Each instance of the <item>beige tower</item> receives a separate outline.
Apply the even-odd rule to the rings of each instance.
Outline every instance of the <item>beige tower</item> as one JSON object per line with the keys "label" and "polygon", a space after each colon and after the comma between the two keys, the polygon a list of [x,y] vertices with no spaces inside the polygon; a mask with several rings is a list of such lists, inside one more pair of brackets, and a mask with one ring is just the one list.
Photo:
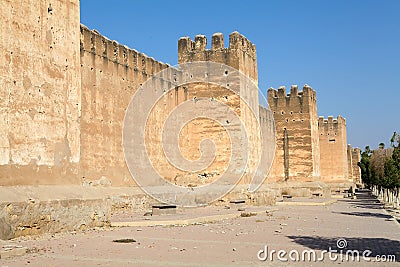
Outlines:
{"label": "beige tower", "polygon": [[332,186],[332,190],[336,187],[340,187],[349,188],[351,181],[351,175],[349,175],[349,171],[348,150],[346,132],[346,121],[343,117],[339,116],[336,119],[329,115],[328,119],[324,119],[324,117],[319,117],[319,133],[321,157],[321,179]]}
{"label": "beige tower", "polygon": [[[203,61],[210,61],[223,64],[232,67],[248,77],[257,85],[258,81],[258,77],[256,51],[255,45],[250,42],[247,38],[237,32],[232,32],[229,37],[229,47],[224,47],[224,37],[220,32],[212,35],[211,49],[207,49],[207,38],[203,35],[196,35],[194,42],[188,37],[182,37],[178,43],[178,60],[179,64]],[[186,95],[188,99],[203,97],[211,97],[227,105],[239,115],[246,125],[248,138],[251,140],[257,139],[258,129],[255,122],[259,120],[259,109],[258,90],[254,89],[249,89],[245,86],[240,87],[240,97],[228,89],[232,84],[227,83],[226,86],[222,86],[201,83],[203,84],[189,84],[186,88]],[[194,121],[185,128],[186,134],[184,141],[184,147],[188,148],[186,153],[189,157],[196,152],[200,139],[206,136],[215,140],[217,148],[217,154],[214,163],[214,167],[210,168],[203,173],[203,176],[214,176],[215,179],[222,173],[227,163],[231,160],[230,155],[230,143],[222,126],[210,121],[198,119]],[[254,148],[248,152],[250,156],[248,170],[237,170],[240,172],[250,173],[255,167],[255,162],[260,153],[260,147]],[[227,114],[222,110],[214,110],[216,116],[224,116]],[[250,178],[246,174],[240,183],[248,183]],[[253,112],[250,112],[248,106],[252,108]],[[247,103],[242,100],[247,99]]]}
{"label": "beige tower", "polygon": [[286,87],[281,87],[277,90],[271,88],[268,91],[268,100],[269,106],[273,112],[276,126],[277,138],[277,145],[273,167],[269,178],[276,182],[310,182],[319,180],[320,176],[320,158],[317,117],[316,92],[306,84],[300,92],[297,86],[292,86],[289,94],[286,94]]}

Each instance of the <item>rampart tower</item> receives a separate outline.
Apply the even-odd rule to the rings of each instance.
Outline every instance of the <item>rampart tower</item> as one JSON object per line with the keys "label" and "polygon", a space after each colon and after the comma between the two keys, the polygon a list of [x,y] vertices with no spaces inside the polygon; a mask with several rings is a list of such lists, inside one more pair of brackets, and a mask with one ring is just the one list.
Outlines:
{"label": "rampart tower", "polygon": [[320,159],[316,97],[316,93],[310,86],[306,85],[303,87],[302,91],[298,91],[297,85],[292,85],[289,94],[286,93],[286,88],[282,86],[277,90],[270,88],[268,91],[268,104],[273,113],[276,127],[277,140],[275,157],[272,169],[269,176],[272,182],[312,182],[320,179]]}
{"label": "rampart tower", "polygon": [[[182,37],[178,42],[178,64],[203,61],[210,61],[226,65],[238,70],[243,74],[250,78],[253,83],[258,84],[258,76],[256,52],[256,47],[245,37],[238,32],[234,32],[229,35],[229,47],[224,47],[224,37],[222,33],[216,33],[212,35],[211,45],[211,49],[207,49],[207,38],[203,35],[197,35],[194,41],[187,37]],[[228,90],[237,84],[232,85],[229,81],[225,86],[218,86],[211,84],[192,84],[187,87],[187,95],[189,99],[195,97],[212,97],[230,106],[241,118],[246,125],[248,138],[254,141],[259,132],[254,119],[259,120],[260,113],[259,108],[258,90],[250,89],[241,83],[239,95]],[[218,140],[225,130],[219,125],[209,124],[203,121],[202,124],[209,134],[211,132]],[[188,124],[188,135],[186,147],[198,147],[193,144],[198,141],[193,133],[199,127],[192,127]],[[253,168],[255,162],[252,158],[257,159],[260,151],[249,151],[251,156],[249,168]],[[216,159],[222,161],[216,164],[220,166],[224,165],[229,156],[227,155],[221,155]],[[231,78],[234,83],[238,82],[242,83],[242,80]],[[225,116],[225,112],[215,111],[220,113],[221,116]],[[246,177],[241,181],[244,183],[248,182]],[[221,173],[218,170],[223,168],[217,168],[217,173]],[[221,71],[221,77],[225,76]],[[228,144],[221,147],[228,147]],[[225,73],[227,76],[231,74]],[[247,107],[251,107],[252,111]]]}
{"label": "rampart tower", "polygon": [[340,116],[336,118],[330,116],[326,119],[321,116],[318,121],[321,159],[321,177],[324,182],[329,183],[346,183],[350,182],[349,171],[348,152],[346,132],[346,119]]}

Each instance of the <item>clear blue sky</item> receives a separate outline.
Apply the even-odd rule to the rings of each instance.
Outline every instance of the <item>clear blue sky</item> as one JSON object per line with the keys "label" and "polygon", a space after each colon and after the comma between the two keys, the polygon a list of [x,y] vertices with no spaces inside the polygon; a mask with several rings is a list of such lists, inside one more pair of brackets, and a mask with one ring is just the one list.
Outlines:
{"label": "clear blue sky", "polygon": [[291,84],[303,85],[307,83],[317,91],[318,111],[319,115],[343,115],[347,120],[348,143],[363,148],[368,145],[374,148],[381,142],[388,144],[393,131],[400,132],[399,114],[400,110],[400,1],[394,0],[340,0],[330,1],[324,0],[208,1],[98,1],[81,0],[81,22],[91,29],[96,29],[108,37],[166,63],[173,65],[177,64],[177,40],[183,36],[189,36],[193,39],[196,34],[204,34],[210,39],[214,32],[224,32],[226,43],[230,33],[237,30],[244,35],[257,46],[259,77],[259,87],[264,92],[270,87],[286,86],[288,90]]}

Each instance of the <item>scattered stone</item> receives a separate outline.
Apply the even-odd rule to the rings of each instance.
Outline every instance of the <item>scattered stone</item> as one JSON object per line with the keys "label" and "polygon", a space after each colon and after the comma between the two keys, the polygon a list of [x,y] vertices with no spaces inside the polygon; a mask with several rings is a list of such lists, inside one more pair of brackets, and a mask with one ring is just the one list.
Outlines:
{"label": "scattered stone", "polygon": [[136,242],[136,240],[129,238],[125,239],[121,239],[113,240],[113,242],[118,243],[132,243]]}
{"label": "scattered stone", "polygon": [[159,215],[172,214],[176,214],[177,206],[175,205],[162,204],[152,205],[152,215]]}
{"label": "scattered stone", "polygon": [[235,200],[230,200],[230,203],[235,204],[245,204],[245,200],[243,199],[237,199]]}
{"label": "scattered stone", "polygon": [[153,215],[152,212],[153,211],[149,211],[143,214],[145,215],[142,216],[152,216]]}
{"label": "scattered stone", "polygon": [[258,214],[256,213],[246,212],[242,212],[241,215],[241,217],[248,217],[255,216]]}
{"label": "scattered stone", "polygon": [[15,247],[8,247],[3,249],[3,251],[0,251],[0,259],[6,259],[25,255],[28,251],[29,250],[25,247],[19,246],[20,247],[13,246]]}

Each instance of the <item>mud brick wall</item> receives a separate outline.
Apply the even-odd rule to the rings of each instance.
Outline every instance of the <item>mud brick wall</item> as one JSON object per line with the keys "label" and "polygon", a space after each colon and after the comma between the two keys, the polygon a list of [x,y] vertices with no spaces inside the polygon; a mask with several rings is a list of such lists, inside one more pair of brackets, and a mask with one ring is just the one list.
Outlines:
{"label": "mud brick wall", "polygon": [[39,184],[67,184],[79,182],[77,174],[79,170],[80,155],[80,128],[81,90],[80,85],[81,79],[79,63],[79,39],[80,15],[79,0],[62,0],[46,1],[24,0],[19,1],[5,0],[0,3],[0,14],[1,18],[0,29],[0,175],[0,185]]}

